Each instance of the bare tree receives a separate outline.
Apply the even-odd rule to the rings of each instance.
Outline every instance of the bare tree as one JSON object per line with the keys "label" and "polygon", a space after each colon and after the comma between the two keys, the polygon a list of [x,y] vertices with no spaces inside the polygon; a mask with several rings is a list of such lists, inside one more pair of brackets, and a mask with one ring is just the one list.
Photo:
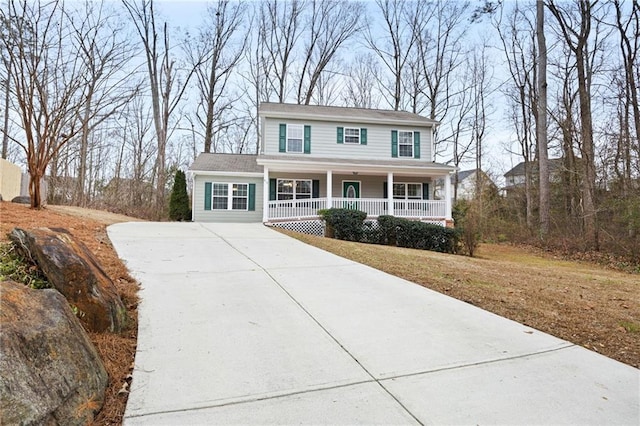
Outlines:
{"label": "bare tree", "polygon": [[73,202],[84,207],[88,201],[85,189],[87,183],[87,168],[89,140],[92,131],[116,113],[137,94],[140,86],[130,74],[123,72],[134,55],[134,51],[126,37],[122,37],[124,28],[114,11],[108,10],[103,2],[86,2],[78,13],[68,12],[68,21],[73,41],[78,47],[79,58],[83,65],[85,82],[85,102],[80,118],[81,131],[79,137],[78,167]]}
{"label": "bare tree", "polygon": [[[403,82],[404,70],[417,40],[416,33],[413,29],[416,25],[412,22],[420,15],[415,10],[411,10],[412,6],[417,8],[422,7],[423,2],[405,2],[401,0],[376,0],[376,4],[383,19],[383,30],[375,24],[369,24],[364,36],[367,45],[381,61],[384,66],[391,76],[391,81],[385,81],[383,74],[378,81],[383,91],[390,95],[385,99],[390,99],[389,104],[395,110],[400,110],[402,106]],[[385,36],[380,37],[381,30]]]}
{"label": "bare tree", "polygon": [[379,95],[376,94],[375,87],[372,83],[380,78],[380,70],[375,58],[372,53],[367,53],[356,56],[346,71],[347,76],[343,98],[343,100],[347,106],[359,108],[374,108],[378,107],[379,101]]}
{"label": "bare tree", "polygon": [[547,52],[544,28],[544,0],[536,0],[536,35],[539,57],[538,61],[537,82],[538,97],[537,104],[536,137],[538,152],[539,178],[539,228],[540,234],[543,238],[548,234],[550,222],[550,190],[548,156],[547,129]]}
{"label": "bare tree", "polygon": [[311,11],[307,18],[306,25],[308,29],[306,33],[307,37],[304,49],[304,58],[300,72],[297,91],[297,100],[299,104],[309,104],[317,88],[321,76],[344,43],[353,37],[361,28],[361,22],[365,21],[365,10],[363,4],[356,2],[347,2],[336,0],[311,0]]}
{"label": "bare tree", "polygon": [[[8,154],[9,136],[10,101],[11,97],[10,91],[13,65],[12,60],[10,55],[2,55],[2,62],[5,66],[4,79],[4,98],[3,121],[3,125],[2,129],[3,135],[1,156],[3,159],[7,159]],[[10,29],[9,23],[5,23],[3,18],[2,22],[6,32],[9,27]]]}
{"label": "bare tree", "polygon": [[599,249],[599,228],[597,218],[595,152],[591,103],[591,84],[593,75],[590,63],[590,45],[589,41],[592,34],[593,10],[599,0],[578,0],[572,5],[576,7],[572,11],[569,5],[558,6],[554,1],[549,0],[549,9],[555,18],[564,41],[574,55],[577,76],[580,113],[581,150],[584,173],[582,182],[583,190],[583,202],[585,233],[587,240],[594,249]]}
{"label": "bare tree", "polygon": [[63,4],[57,1],[45,3],[11,0],[2,12],[2,21],[10,26],[10,30],[0,32],[0,40],[13,65],[12,74],[13,79],[12,96],[15,102],[17,116],[25,133],[19,137],[8,137],[25,151],[30,178],[29,187],[32,208],[41,208],[43,202],[40,184],[50,162],[64,146],[82,131],[78,121],[86,101],[86,88],[83,65],[79,55],[72,44]]}
{"label": "bare tree", "polygon": [[197,120],[203,128],[204,138],[204,152],[211,152],[214,133],[230,124],[221,120],[224,111],[231,109],[237,99],[229,94],[229,80],[241,59],[244,46],[244,37],[238,38],[245,16],[246,7],[243,3],[224,0],[208,7],[205,22],[200,29],[196,39],[188,39],[184,46],[190,60],[196,71],[196,82],[200,97],[199,107],[196,113]]}
{"label": "bare tree", "polygon": [[640,83],[640,65],[639,61],[640,53],[640,1],[636,0],[632,0],[630,13],[626,19],[624,19],[623,12],[623,8],[620,0],[613,0],[613,4],[615,9],[616,20],[615,24],[620,37],[620,49],[622,54],[624,73],[630,102],[630,106],[633,112],[633,116],[635,131],[636,143],[640,143],[640,108],[638,90]]}
{"label": "bare tree", "polygon": [[430,8],[426,7],[421,9],[422,16],[415,21],[413,30],[416,34],[420,69],[426,84],[424,94],[429,118],[436,120],[442,120],[446,117],[453,100],[453,96],[455,72],[464,61],[465,53],[463,45],[468,28],[465,15],[469,7],[469,2],[455,2],[436,0]]}
{"label": "bare tree", "polygon": [[285,102],[287,97],[288,81],[291,71],[291,67],[294,57],[294,48],[296,47],[301,34],[301,27],[302,15],[306,2],[299,0],[284,1],[280,0],[269,0],[261,3],[259,31],[260,41],[263,45],[267,56],[266,60],[270,62],[270,73],[266,76],[270,89],[274,91],[278,102]]}
{"label": "bare tree", "polygon": [[195,66],[189,70],[183,80],[179,80],[179,71],[176,67],[176,59],[172,56],[170,48],[170,37],[167,23],[162,24],[160,32],[156,24],[156,16],[153,0],[123,0],[124,5],[129,14],[139,36],[145,55],[155,130],[157,147],[157,155],[154,168],[155,172],[155,183],[154,201],[158,217],[163,217],[166,207],[166,184],[167,180],[166,165],[166,152],[169,133],[170,118],[178,106],[192,76],[195,71]]}
{"label": "bare tree", "polygon": [[513,124],[520,149],[519,155],[523,158],[525,179],[524,184],[525,220],[528,228],[533,230],[534,222],[533,172],[532,162],[535,156],[534,137],[532,130],[535,124],[535,115],[537,94],[536,89],[536,67],[537,53],[535,39],[535,29],[531,19],[531,14],[529,10],[520,8],[517,4],[503,22],[502,7],[493,24],[498,32],[506,59],[507,68],[510,78],[510,84],[506,86],[505,93],[509,99],[511,104],[510,118]]}

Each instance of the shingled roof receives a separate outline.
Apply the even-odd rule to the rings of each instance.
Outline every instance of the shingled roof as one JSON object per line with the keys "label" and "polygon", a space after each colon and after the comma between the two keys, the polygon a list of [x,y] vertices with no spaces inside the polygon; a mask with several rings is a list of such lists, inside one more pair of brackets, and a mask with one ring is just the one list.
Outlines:
{"label": "shingled roof", "polygon": [[263,173],[263,167],[257,164],[256,159],[258,155],[242,154],[212,153],[200,153],[189,169],[191,171],[207,171],[232,172]]}
{"label": "shingled roof", "polygon": [[439,124],[439,122],[416,114],[404,111],[399,111],[375,109],[367,109],[344,107],[275,103],[264,102],[260,104],[259,112],[261,116],[270,117],[289,117],[293,118],[304,117],[317,120],[330,119],[334,119],[364,122],[413,122],[425,126],[434,126]]}

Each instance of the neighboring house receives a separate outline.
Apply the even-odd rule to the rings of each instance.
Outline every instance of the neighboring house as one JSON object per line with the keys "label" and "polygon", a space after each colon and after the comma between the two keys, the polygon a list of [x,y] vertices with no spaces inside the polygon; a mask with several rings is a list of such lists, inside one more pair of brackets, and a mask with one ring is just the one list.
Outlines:
{"label": "neighboring house", "polygon": [[[321,106],[263,103],[258,110],[261,123],[261,152],[257,155],[201,154],[189,169],[193,182],[193,221],[260,221],[267,223],[318,222],[318,210],[334,207],[355,208],[367,212],[369,219],[386,214],[443,224],[451,223],[451,192],[450,177],[453,167],[432,162],[433,152],[433,131],[438,122],[407,112]],[[438,179],[444,179],[446,196],[441,200],[433,200],[434,183]]]}
{"label": "neighboring house", "polygon": [[[458,171],[457,198],[459,200],[470,200],[474,199],[476,195],[477,184],[478,178],[480,181],[480,186],[483,192],[488,190],[497,192],[497,186],[492,180],[483,170],[473,169],[472,170]],[[455,174],[452,177],[453,184],[455,185]]]}
{"label": "neighboring house", "polygon": [[[524,189],[526,173],[525,168],[525,162],[521,162],[504,174],[505,182],[505,189],[507,196]],[[562,173],[567,171],[564,158],[555,158],[553,159],[549,159],[549,176],[551,184],[552,183],[562,182]],[[537,182],[538,170],[538,161],[531,161],[527,163],[533,180]],[[579,165],[580,162],[580,158],[575,158]]]}

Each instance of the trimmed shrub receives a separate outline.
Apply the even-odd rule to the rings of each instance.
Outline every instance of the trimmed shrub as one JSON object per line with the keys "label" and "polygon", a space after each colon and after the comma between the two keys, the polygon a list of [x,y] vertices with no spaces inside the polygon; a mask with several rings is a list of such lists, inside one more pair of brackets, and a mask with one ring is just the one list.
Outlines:
{"label": "trimmed shrub", "polygon": [[171,220],[178,221],[191,221],[191,213],[187,191],[185,174],[181,170],[177,170],[176,173],[173,188],[170,199],[169,210],[169,216]]}
{"label": "trimmed shrub", "polygon": [[389,215],[380,215],[377,220],[379,226],[380,234],[381,232],[380,244],[395,246],[397,245],[397,218],[393,216]]}
{"label": "trimmed shrub", "polygon": [[402,247],[428,250],[446,253],[456,253],[458,242],[458,233],[453,229],[444,227],[437,225],[399,218],[395,218],[390,222],[395,225],[386,224],[388,230],[387,238],[395,237],[397,246]]}
{"label": "trimmed shrub", "polygon": [[352,241],[360,241],[363,239],[364,231],[364,221],[367,215],[365,212],[357,210],[332,208],[320,210],[318,213],[326,223],[327,228],[332,230],[336,239]]}

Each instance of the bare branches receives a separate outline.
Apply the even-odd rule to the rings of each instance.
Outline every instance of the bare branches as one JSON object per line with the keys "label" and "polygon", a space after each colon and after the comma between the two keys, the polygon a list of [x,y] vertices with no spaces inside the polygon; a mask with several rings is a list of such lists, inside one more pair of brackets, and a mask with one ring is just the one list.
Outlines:
{"label": "bare branches", "polygon": [[8,25],[8,30],[2,32],[0,41],[12,64],[13,89],[12,93],[24,132],[24,142],[15,141],[22,147],[25,152],[31,178],[29,187],[32,208],[40,208],[42,203],[40,187],[40,182],[50,161],[61,149],[81,131],[78,118],[82,109],[86,103],[86,87],[83,75],[83,64],[73,47],[68,27],[64,25],[65,15],[63,5],[57,1],[45,4],[29,2],[10,1],[1,20]]}
{"label": "bare branches", "polygon": [[335,0],[311,0],[311,14],[307,18],[307,41],[305,45],[304,61],[300,72],[297,93],[298,103],[309,104],[317,87],[322,74],[341,47],[362,29],[362,24],[366,19],[364,6],[360,3],[354,2],[346,2]]}
{"label": "bare branches", "polygon": [[[209,6],[205,22],[199,30],[197,38],[188,39],[185,45],[187,55],[192,65],[196,70],[196,83],[199,94],[199,107],[196,115],[204,130],[204,152],[212,152],[212,143],[214,136],[225,124],[222,117],[237,99],[230,95],[228,84],[232,74],[242,58],[246,37],[241,33],[241,26],[244,21],[246,9],[243,3],[232,3],[227,0],[219,2],[215,7]],[[217,152],[218,148],[214,144],[213,152]]]}

